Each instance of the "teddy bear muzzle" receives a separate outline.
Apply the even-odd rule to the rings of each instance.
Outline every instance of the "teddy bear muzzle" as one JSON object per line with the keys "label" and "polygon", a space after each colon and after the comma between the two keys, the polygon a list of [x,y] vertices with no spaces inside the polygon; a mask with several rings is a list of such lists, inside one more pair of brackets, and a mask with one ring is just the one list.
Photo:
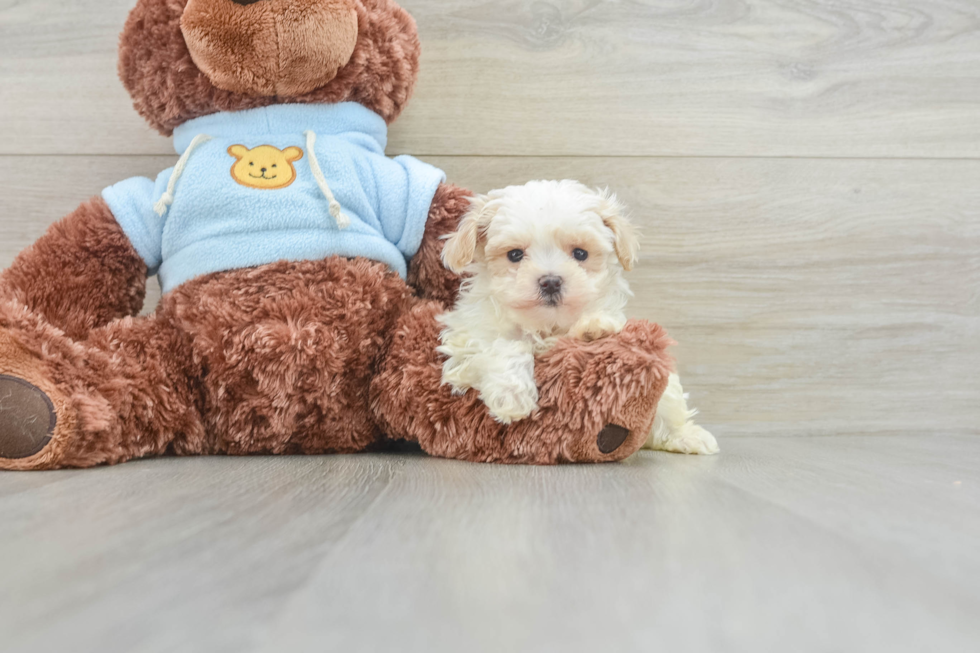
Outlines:
{"label": "teddy bear muzzle", "polygon": [[218,88],[245,95],[290,97],[304,95],[329,83],[352,56],[358,36],[357,0],[189,0],[181,17],[181,30],[193,62]]}

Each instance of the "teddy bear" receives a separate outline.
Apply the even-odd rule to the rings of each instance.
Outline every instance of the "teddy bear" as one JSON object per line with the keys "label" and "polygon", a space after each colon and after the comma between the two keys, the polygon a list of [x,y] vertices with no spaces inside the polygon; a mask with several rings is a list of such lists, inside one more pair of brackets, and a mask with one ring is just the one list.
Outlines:
{"label": "teddy bear", "polygon": [[[442,383],[438,317],[456,298],[460,280],[440,263],[442,245],[469,207],[470,192],[447,183],[443,172],[410,156],[386,157],[387,128],[406,106],[416,81],[420,47],[414,20],[392,0],[138,0],[121,33],[118,72],[139,113],[161,134],[173,137],[179,161],[155,179],[135,178],[114,184],[58,222],[0,274],[0,470],[30,470],[95,466],[160,455],[348,453],[375,450],[397,440],[413,442],[430,455],[482,462],[545,464],[623,460],[644,444],[671,367],[666,333],[656,324],[632,320],[621,333],[593,342],[565,341],[538,358],[539,410],[508,426],[495,421],[473,391],[456,396]],[[141,316],[148,276],[158,275],[164,293],[155,312]]]}

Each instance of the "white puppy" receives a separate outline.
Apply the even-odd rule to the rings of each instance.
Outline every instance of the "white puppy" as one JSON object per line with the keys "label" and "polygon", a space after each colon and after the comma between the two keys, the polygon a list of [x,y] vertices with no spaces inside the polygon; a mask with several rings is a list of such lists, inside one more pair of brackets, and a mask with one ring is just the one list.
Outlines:
{"label": "white puppy", "polygon": [[[442,316],[441,352],[446,356],[442,380],[460,393],[475,387],[494,417],[504,424],[524,418],[537,408],[538,394],[534,376],[534,355],[550,348],[560,336],[591,340],[619,332],[626,323],[625,307],[631,292],[623,274],[636,264],[639,242],[617,199],[607,191],[594,191],[575,181],[534,181],[522,186],[513,186],[473,198],[469,212],[462,219],[457,231],[448,237],[442,255],[448,269],[465,276],[456,308]],[[719,450],[713,435],[690,420],[696,412],[689,409],[678,377],[672,374],[645,447],[674,452],[712,454]]]}

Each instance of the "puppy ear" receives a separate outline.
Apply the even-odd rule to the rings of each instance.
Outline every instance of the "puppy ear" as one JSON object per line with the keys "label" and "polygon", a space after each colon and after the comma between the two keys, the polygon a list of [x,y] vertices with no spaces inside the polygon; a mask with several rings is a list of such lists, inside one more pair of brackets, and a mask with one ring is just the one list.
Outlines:
{"label": "puppy ear", "polygon": [[301,148],[293,146],[291,146],[282,151],[285,158],[287,162],[293,162],[302,159],[304,154]]}
{"label": "puppy ear", "polygon": [[474,260],[478,242],[493,216],[494,210],[490,205],[490,197],[486,195],[478,195],[470,198],[470,208],[460,221],[457,230],[448,236],[442,251],[442,259],[446,268],[457,274],[461,274]]}
{"label": "puppy ear", "polygon": [[246,155],[250,150],[243,145],[237,144],[229,147],[227,151],[229,154],[237,159],[240,159]]}
{"label": "puppy ear", "polygon": [[631,271],[638,260],[639,238],[636,230],[626,216],[626,209],[618,200],[614,194],[607,189],[599,189],[595,191],[599,197],[599,207],[598,212],[605,225],[612,231],[614,238],[614,249],[621,264],[626,271]]}

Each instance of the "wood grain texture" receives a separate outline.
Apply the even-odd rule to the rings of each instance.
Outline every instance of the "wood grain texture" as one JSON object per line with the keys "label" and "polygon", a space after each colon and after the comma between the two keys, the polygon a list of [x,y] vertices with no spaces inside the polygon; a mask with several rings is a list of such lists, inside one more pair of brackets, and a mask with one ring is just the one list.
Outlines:
{"label": "wood grain texture", "polygon": [[728,440],[722,457],[702,458],[643,453],[620,465],[538,468],[486,466],[403,455],[156,460],[80,472],[0,475],[0,630],[4,652],[85,652],[418,651],[733,651],[968,651],[980,636],[980,548],[980,438],[895,436]]}
{"label": "wood grain texture", "polygon": [[[980,162],[750,159],[544,158],[433,157],[428,160],[446,170],[453,181],[480,191],[533,178],[573,178],[618,189],[643,231],[642,261],[630,278],[636,295],[629,312],[664,324],[680,344],[675,351],[681,373],[706,426],[720,435],[803,435],[849,433],[978,433],[980,402],[980,241]],[[7,266],[17,251],[31,243],[50,222],[99,189],[131,174],[154,175],[174,162],[171,157],[0,157],[0,165],[12,170],[10,182],[21,193],[0,195],[0,266]]]}
{"label": "wood grain texture", "polygon": [[[643,452],[621,465],[541,469],[471,465],[410,455],[149,460],[101,470],[0,475],[0,651],[86,653],[318,651],[732,651],[968,651],[980,640],[980,430],[980,3],[967,0],[400,0],[417,18],[423,43],[422,73],[414,102],[392,130],[389,153],[414,153],[447,170],[451,180],[480,191],[533,178],[577,178],[616,189],[643,228],[643,259],[633,275],[633,315],[663,322],[680,342],[674,353],[703,423],[720,436],[722,456],[697,458]],[[116,38],[133,0],[0,0],[0,269],[76,204],[129,175],[153,175],[175,162],[171,144],[143,124],[115,76]]]}
{"label": "wood grain texture", "polygon": [[[418,21],[424,48],[421,77],[415,100],[392,133],[392,151],[431,155],[706,155],[896,157],[980,157],[980,7],[972,0],[860,0],[833,4],[818,0],[402,0]],[[0,4],[0,154],[57,153],[168,154],[171,146],[143,125],[115,77],[116,38],[133,0],[21,0]]]}

